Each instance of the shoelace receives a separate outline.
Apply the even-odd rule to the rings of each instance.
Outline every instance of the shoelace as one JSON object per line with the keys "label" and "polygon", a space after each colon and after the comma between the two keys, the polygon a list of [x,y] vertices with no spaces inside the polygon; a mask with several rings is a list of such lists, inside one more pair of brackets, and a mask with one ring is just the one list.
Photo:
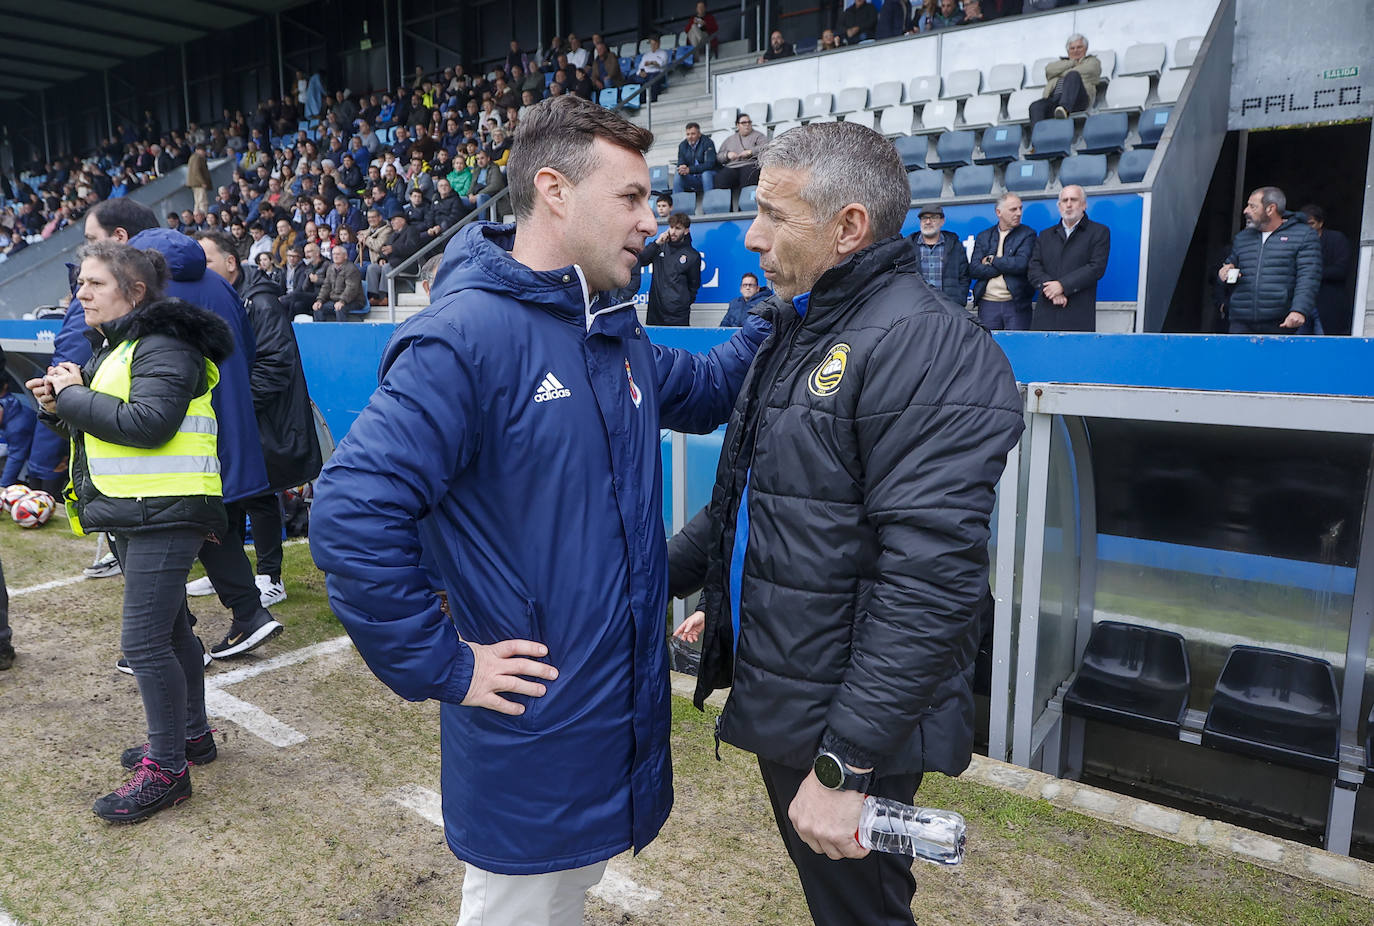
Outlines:
{"label": "shoelace", "polygon": [[146,759],[139,764],[138,769],[133,778],[115,791],[121,797],[127,797],[147,785],[159,782],[168,785],[172,784],[170,778],[155,764]]}

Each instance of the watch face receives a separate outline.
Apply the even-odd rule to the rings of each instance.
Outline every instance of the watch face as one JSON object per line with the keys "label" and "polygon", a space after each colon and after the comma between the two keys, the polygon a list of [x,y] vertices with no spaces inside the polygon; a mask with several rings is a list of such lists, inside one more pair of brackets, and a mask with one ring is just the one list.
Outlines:
{"label": "watch face", "polygon": [[816,758],[813,765],[813,769],[819,782],[825,787],[832,790],[840,789],[844,781],[845,776],[843,768],[835,757],[827,753],[823,753]]}

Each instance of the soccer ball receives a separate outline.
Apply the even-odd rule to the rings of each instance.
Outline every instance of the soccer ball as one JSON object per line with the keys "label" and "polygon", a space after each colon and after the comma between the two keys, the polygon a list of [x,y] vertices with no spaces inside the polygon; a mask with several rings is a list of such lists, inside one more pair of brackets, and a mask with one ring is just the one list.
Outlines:
{"label": "soccer ball", "polygon": [[42,491],[32,491],[24,495],[11,505],[10,510],[12,519],[23,528],[37,528],[49,520],[56,506],[55,500],[49,493]]}
{"label": "soccer ball", "polygon": [[0,505],[5,511],[9,511],[14,503],[31,491],[28,487],[22,484],[13,484],[0,491]]}

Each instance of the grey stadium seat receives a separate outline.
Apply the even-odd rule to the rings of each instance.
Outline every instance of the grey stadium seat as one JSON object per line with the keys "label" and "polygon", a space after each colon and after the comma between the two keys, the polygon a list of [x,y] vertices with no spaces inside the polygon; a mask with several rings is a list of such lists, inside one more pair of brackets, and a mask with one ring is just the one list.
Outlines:
{"label": "grey stadium seat", "polygon": [[772,128],[772,137],[777,137],[792,129],[800,127],[801,123],[798,121],[777,122]]}
{"label": "grey stadium seat", "polygon": [[703,197],[703,214],[709,215],[729,213],[731,202],[731,189],[715,189],[705,193]]}
{"label": "grey stadium seat", "polygon": [[1001,119],[1002,102],[1000,94],[989,93],[974,96],[965,100],[963,115],[963,122],[966,127],[976,127],[991,126],[999,123]]}
{"label": "grey stadium seat", "polygon": [[1043,88],[1026,88],[1012,92],[1008,100],[1006,122],[1024,123],[1029,121],[1029,107],[1032,102],[1043,97]]}
{"label": "grey stadium seat", "polygon": [[945,132],[936,140],[935,155],[927,164],[932,169],[938,169],[967,166],[972,163],[975,140],[974,132],[970,130]]}
{"label": "grey stadium seat", "polygon": [[1140,140],[1135,147],[1140,148],[1153,148],[1157,146],[1172,114],[1172,107],[1165,106],[1145,110],[1141,115],[1138,124],[1138,132]]}
{"label": "grey stadium seat", "polygon": [[1140,110],[1144,108],[1150,89],[1150,78],[1146,76],[1128,76],[1117,78],[1110,83],[1104,100],[1099,98],[1097,112],[1123,111]]}
{"label": "grey stadium seat", "polygon": [[833,98],[831,93],[818,92],[806,96],[803,100],[801,112],[801,118],[805,120],[824,115],[831,114]]}
{"label": "grey stadium seat", "polygon": [[941,85],[941,79],[937,74],[928,76],[920,76],[912,78],[908,85],[907,102],[915,104],[937,99],[940,95]]}
{"label": "grey stadium seat", "polygon": [[993,166],[971,165],[957,168],[954,173],[953,182],[953,195],[958,196],[985,196],[991,194],[995,177]]}
{"label": "grey stadium seat", "polygon": [[1083,146],[1080,150],[1084,154],[1118,153],[1124,150],[1129,127],[1127,115],[1123,112],[1096,113],[1088,117],[1083,128]]}
{"label": "grey stadium seat", "polygon": [[734,134],[733,130],[719,130],[711,133],[711,140],[718,151],[724,141]]}
{"label": "grey stadium seat", "polygon": [[1117,76],[1132,76],[1136,75],[1157,76],[1164,68],[1166,46],[1162,43],[1142,43],[1128,47],[1123,56]]}
{"label": "grey stadium seat", "polygon": [[1154,153],[1154,149],[1142,149],[1138,148],[1125,152],[1118,163],[1118,179],[1123,183],[1137,183],[1143,180],[1148,169]]}
{"label": "grey stadium seat", "polygon": [[844,114],[844,121],[847,123],[860,124],[872,129],[876,130],[876,124],[877,114],[868,110],[852,112]]}
{"label": "grey stadium seat", "polygon": [[1191,68],[1199,51],[1203,36],[1191,36],[1179,39],[1174,46],[1174,58],[1173,63],[1170,67],[1174,69],[1184,69]]}
{"label": "grey stadium seat", "polygon": [[1023,86],[1027,88],[1042,88],[1047,84],[1045,70],[1046,66],[1057,59],[1057,57],[1046,57],[1037,59],[1032,66],[1028,74]]}
{"label": "grey stadium seat", "polygon": [[850,113],[866,109],[868,105],[869,91],[867,87],[849,87],[841,90],[837,98],[834,110],[837,113]]}
{"label": "grey stadium seat", "polygon": [[1036,124],[1032,132],[1031,141],[1034,152],[1026,156],[1032,159],[1041,159],[1067,157],[1071,152],[1074,135],[1074,120],[1064,119],[1047,119]]}
{"label": "grey stadium seat", "polygon": [[873,88],[868,103],[869,107],[875,110],[901,103],[905,87],[901,81],[887,81],[876,84]]}
{"label": "grey stadium seat", "polygon": [[944,82],[942,99],[961,99],[975,95],[980,91],[982,83],[982,72],[975,69],[952,71]]}
{"label": "grey stadium seat", "polygon": [[1090,48],[1089,53],[1098,57],[1101,64],[1101,74],[1102,78],[1110,80],[1114,74],[1116,63],[1116,53],[1111,49],[1095,50]]}
{"label": "grey stadium seat", "polygon": [[944,171],[915,170],[908,173],[908,181],[910,194],[913,201],[928,201],[942,197],[945,180]]}
{"label": "grey stadium seat", "polygon": [[1015,160],[1019,157],[1021,143],[1023,136],[1023,127],[1019,125],[992,127],[984,131],[982,138],[982,157],[975,157],[975,163],[986,164],[1006,163]]}
{"label": "grey stadium seat", "polygon": [[922,125],[921,132],[928,133],[953,130],[957,119],[957,101],[951,101],[940,100],[927,103],[923,109],[921,119]]}
{"label": "grey stadium seat", "polygon": [[1023,65],[1019,63],[1004,63],[996,65],[990,70],[988,79],[983,89],[984,93],[1009,93],[1022,88],[1025,75],[1025,70]]}
{"label": "grey stadium seat", "polygon": [[712,130],[720,130],[724,129],[733,130],[738,112],[737,107],[720,107],[714,110],[712,120]]}
{"label": "grey stadium seat", "polygon": [[775,100],[771,105],[771,121],[776,123],[780,122],[795,121],[800,118],[801,100],[796,97],[786,97]]}
{"label": "grey stadium seat", "polygon": [[1170,70],[1161,75],[1157,84],[1156,91],[1158,100],[1161,104],[1177,102],[1189,74],[1189,70]]}
{"label": "grey stadium seat", "polygon": [[879,112],[878,131],[885,135],[910,135],[914,124],[914,107],[908,104],[889,106]]}
{"label": "grey stadium seat", "polygon": [[749,102],[742,108],[742,112],[749,115],[754,126],[761,126],[766,125],[769,121],[770,105],[765,101]]}
{"label": "grey stadium seat", "polygon": [[674,213],[683,213],[689,215],[695,214],[696,208],[696,193],[689,191],[673,193],[673,204],[671,210]]}
{"label": "grey stadium seat", "polygon": [[1086,187],[1099,186],[1105,183],[1107,175],[1107,160],[1105,154],[1081,154],[1063,159],[1060,165],[1059,178],[1061,185],[1077,185]]}
{"label": "grey stadium seat", "polygon": [[1015,161],[1006,165],[1004,176],[1005,186],[1008,191],[1019,193],[1043,191],[1048,186],[1050,172],[1048,162],[1044,161]]}

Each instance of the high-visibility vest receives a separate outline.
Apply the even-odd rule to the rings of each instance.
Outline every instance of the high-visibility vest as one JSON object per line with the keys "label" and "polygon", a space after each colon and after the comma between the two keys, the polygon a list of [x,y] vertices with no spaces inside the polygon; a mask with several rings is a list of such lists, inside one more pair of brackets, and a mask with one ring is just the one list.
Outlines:
{"label": "high-visibility vest", "polygon": [[[217,423],[211,403],[211,392],[219,379],[217,366],[207,358],[205,362],[207,386],[205,392],[192,399],[175,435],[162,446],[146,449],[105,441],[87,432],[83,434],[87,470],[93,484],[104,496],[119,498],[190,496],[223,497],[217,442]],[[124,342],[102,362],[92,378],[90,389],[128,401],[130,395],[132,358],[137,339]]]}

